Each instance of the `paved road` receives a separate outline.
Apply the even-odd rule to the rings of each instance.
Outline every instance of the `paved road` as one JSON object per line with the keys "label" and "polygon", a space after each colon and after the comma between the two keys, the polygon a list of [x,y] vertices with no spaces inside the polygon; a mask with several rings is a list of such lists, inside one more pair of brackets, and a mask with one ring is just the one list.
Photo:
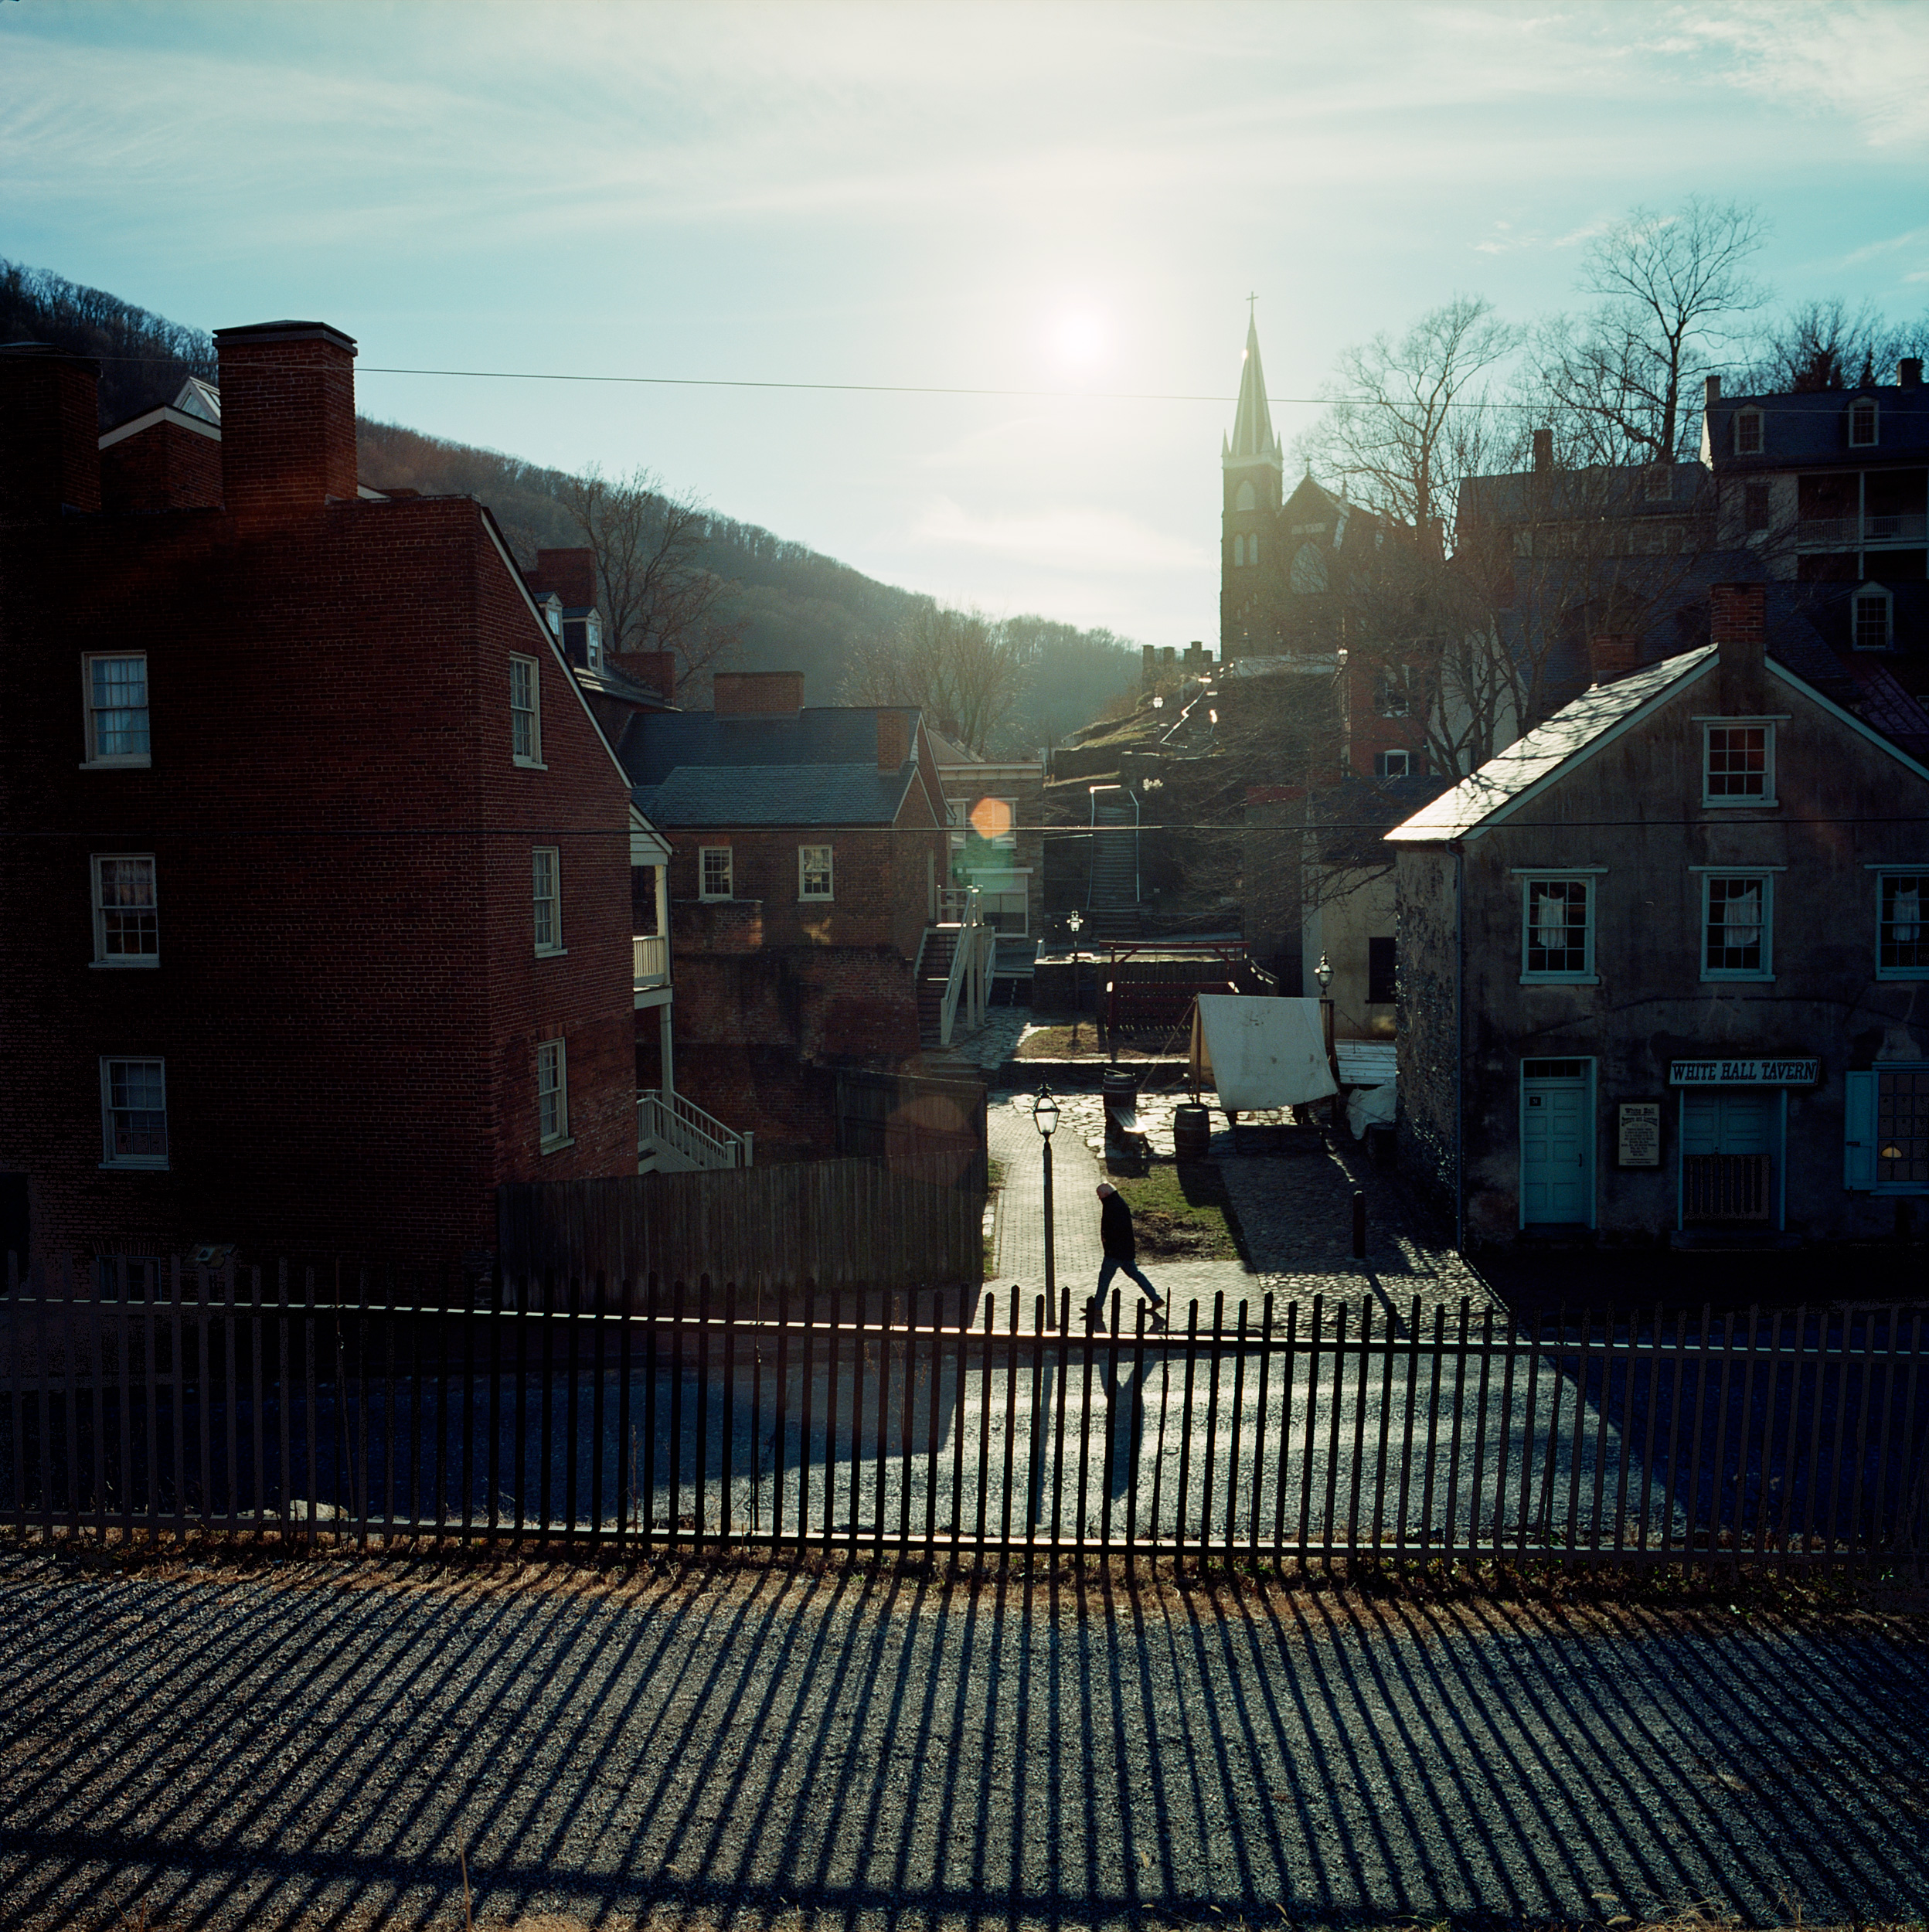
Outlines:
{"label": "paved road", "polygon": [[1503,1624],[1466,1611],[1359,1604],[1305,1591],[1233,1597],[1162,1587],[980,1586],[757,1573],[610,1591],[533,1572],[516,1588],[366,1563],[91,1580],[38,1557],[0,1560],[0,1924],[107,1926],[139,1900],[165,1927],[461,1923],[457,1852],[467,1854],[481,1924],[552,1913],[599,1925],[794,1922],[855,1926],[1301,1922],[1600,1917],[1706,1899],[1756,1922],[1920,1916],[1929,1901],[1929,1776],[1904,1713],[1929,1705],[1929,1651],[1887,1638],[1671,1632],[1625,1615],[1585,1627],[1529,1611]]}

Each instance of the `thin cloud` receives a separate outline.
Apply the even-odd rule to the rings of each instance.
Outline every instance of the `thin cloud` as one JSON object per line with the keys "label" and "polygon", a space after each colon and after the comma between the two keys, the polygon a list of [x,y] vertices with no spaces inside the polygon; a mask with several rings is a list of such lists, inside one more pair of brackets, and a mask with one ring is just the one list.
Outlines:
{"label": "thin cloud", "polygon": [[1216,553],[1121,513],[1087,506],[1055,508],[1026,514],[975,514],[949,498],[939,498],[929,505],[914,526],[914,536],[928,543],[973,550],[1033,563],[1053,563],[1077,572],[1098,569],[1154,575],[1210,568]]}

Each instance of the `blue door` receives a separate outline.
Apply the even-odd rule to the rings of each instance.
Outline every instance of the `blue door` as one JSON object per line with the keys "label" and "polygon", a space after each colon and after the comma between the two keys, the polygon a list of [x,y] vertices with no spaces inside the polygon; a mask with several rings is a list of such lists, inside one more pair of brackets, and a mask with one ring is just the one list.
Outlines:
{"label": "blue door", "polygon": [[1584,1067],[1580,1073],[1548,1077],[1523,1071],[1522,1083],[1521,1202],[1522,1224],[1584,1225],[1590,1223],[1593,1195],[1590,1080]]}

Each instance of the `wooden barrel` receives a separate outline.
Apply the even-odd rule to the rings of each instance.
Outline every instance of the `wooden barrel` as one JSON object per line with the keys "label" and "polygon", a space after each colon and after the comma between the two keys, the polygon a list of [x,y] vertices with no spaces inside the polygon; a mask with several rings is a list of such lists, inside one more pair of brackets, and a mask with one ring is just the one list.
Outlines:
{"label": "wooden barrel", "polygon": [[1210,1114],[1209,1107],[1199,1104],[1186,1104],[1175,1107],[1173,1117],[1175,1157],[1180,1160],[1201,1159],[1207,1155],[1210,1132]]}

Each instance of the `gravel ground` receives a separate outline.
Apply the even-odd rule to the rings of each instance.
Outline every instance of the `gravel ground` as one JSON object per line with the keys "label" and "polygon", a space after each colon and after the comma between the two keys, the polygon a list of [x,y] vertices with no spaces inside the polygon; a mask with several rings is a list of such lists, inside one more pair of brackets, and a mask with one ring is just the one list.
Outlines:
{"label": "gravel ground", "polygon": [[1476,1611],[1316,1593],[980,1583],[751,1570],[611,1587],[553,1570],[488,1578],[366,1560],[116,1577],[19,1555],[0,1560],[0,1924],[107,1924],[144,1908],[153,1927],[461,1923],[458,1853],[466,1855],[478,1924],[1162,1925],[1242,1920],[1339,1925],[1607,1918],[1705,1900],[1757,1923],[1920,1916],[1929,1900],[1929,1779],[1907,1713],[1929,1705],[1929,1652],[1902,1637],[1703,1631],[1628,1611]]}

